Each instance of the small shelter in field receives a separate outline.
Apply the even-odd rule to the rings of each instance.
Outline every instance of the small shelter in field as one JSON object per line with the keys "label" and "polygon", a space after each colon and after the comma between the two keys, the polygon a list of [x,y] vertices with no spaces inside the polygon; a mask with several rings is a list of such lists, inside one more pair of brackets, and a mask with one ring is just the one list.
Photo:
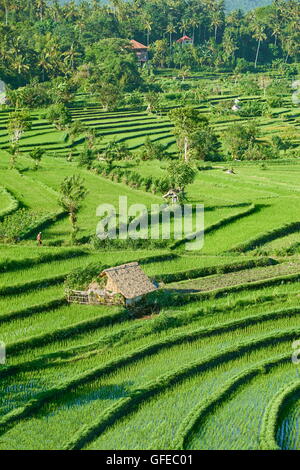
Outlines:
{"label": "small shelter in field", "polygon": [[137,261],[129,263],[103,270],[95,280],[90,283],[86,291],[70,291],[68,298],[68,302],[91,304],[100,304],[123,305],[129,306],[141,301],[146,295],[156,290],[157,286],[151,281],[141,268]]}
{"label": "small shelter in field", "polygon": [[176,42],[182,45],[193,45],[193,39],[189,37],[186,35],[182,36],[184,37],[179,38]]}
{"label": "small shelter in field", "polygon": [[235,99],[234,102],[234,104],[231,109],[232,109],[232,111],[236,112],[240,110],[241,108],[240,104],[240,100],[239,99]]}
{"label": "small shelter in field", "polygon": [[136,54],[137,58],[137,59],[141,65],[147,62],[148,60],[148,47],[144,45],[133,39],[134,40],[130,40],[132,47],[132,48]]}
{"label": "small shelter in field", "polygon": [[172,204],[177,204],[179,201],[179,197],[180,191],[175,189],[171,189],[162,197],[165,199],[167,199],[171,200]]}

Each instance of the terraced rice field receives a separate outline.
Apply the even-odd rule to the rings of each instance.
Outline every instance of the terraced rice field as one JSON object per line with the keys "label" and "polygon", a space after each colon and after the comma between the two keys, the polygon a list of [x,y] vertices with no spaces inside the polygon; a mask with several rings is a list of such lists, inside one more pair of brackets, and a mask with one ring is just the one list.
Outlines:
{"label": "terraced rice field", "polygon": [[[79,213],[80,238],[94,235],[97,222],[96,207],[103,202],[117,204],[119,195],[127,195],[130,203],[162,203],[161,195],[134,189],[77,167],[76,161],[66,161],[71,144],[37,113],[33,129],[22,138],[18,170],[7,170],[9,156],[4,149],[0,153],[1,186],[0,211],[17,210],[12,202],[42,213],[60,215],[56,221],[49,220],[43,229],[44,247],[36,247],[34,232],[25,237],[18,245],[0,245],[0,340],[6,343],[7,363],[0,366],[0,449],[265,449],[262,431],[265,413],[277,394],[299,376],[299,365],[292,362],[292,343],[300,338],[300,269],[299,242],[300,167],[298,163],[270,162],[265,170],[258,164],[236,163],[235,176],[224,172],[224,164],[199,172],[195,181],[187,190],[190,202],[204,203],[206,235],[203,249],[198,252],[186,252],[183,246],[174,246],[173,241],[161,248],[112,250],[92,248],[88,243],[71,247],[67,245],[70,230],[68,221],[58,203],[58,188],[63,177],[76,173],[83,176],[90,192]],[[103,266],[113,266],[138,259],[147,274],[162,283],[164,290],[160,300],[160,311],[138,316],[120,306],[92,306],[68,305],[64,299],[63,279],[74,268],[93,262]],[[158,117],[139,112],[106,113],[91,105],[83,107],[72,107],[73,118],[84,120],[108,141],[112,137],[125,141],[131,149],[140,147],[148,134],[165,144],[170,152],[176,149],[169,122],[165,115]],[[299,400],[295,399],[268,431],[280,448],[299,448]],[[50,151],[38,171],[34,171],[25,152],[37,144]],[[167,163],[162,161],[134,163],[133,169],[144,175],[164,173]],[[4,127],[6,115],[3,111],[0,133],[1,145],[7,145]],[[74,144],[75,156],[83,143],[79,135]],[[275,122],[266,124],[266,132],[272,132]],[[293,244],[293,252],[284,250]]]}

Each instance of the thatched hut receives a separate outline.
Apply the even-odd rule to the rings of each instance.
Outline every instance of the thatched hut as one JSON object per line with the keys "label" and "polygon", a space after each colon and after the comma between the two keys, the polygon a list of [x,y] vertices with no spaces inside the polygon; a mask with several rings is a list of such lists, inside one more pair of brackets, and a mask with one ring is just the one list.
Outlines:
{"label": "thatched hut", "polygon": [[171,189],[162,197],[165,199],[167,199],[171,200],[172,204],[177,204],[179,201],[179,197],[180,191],[175,189]]}
{"label": "thatched hut", "polygon": [[144,272],[138,263],[139,262],[132,262],[130,263],[106,269],[100,273],[99,280],[96,280],[91,283],[88,288],[88,292],[96,292],[99,288],[103,290],[103,280],[105,280],[106,284],[104,290],[108,295],[114,296],[118,295],[122,297],[124,300],[125,305],[130,305],[142,300],[143,297],[151,292],[155,291],[157,288],[154,284]]}
{"label": "thatched hut", "polygon": [[95,280],[91,282],[85,291],[80,291],[70,290],[67,294],[67,300],[72,303],[93,304],[106,304],[117,305],[119,304],[129,306],[141,301],[146,295],[156,290],[159,287],[153,283],[141,268],[137,262],[132,262],[103,270]]}

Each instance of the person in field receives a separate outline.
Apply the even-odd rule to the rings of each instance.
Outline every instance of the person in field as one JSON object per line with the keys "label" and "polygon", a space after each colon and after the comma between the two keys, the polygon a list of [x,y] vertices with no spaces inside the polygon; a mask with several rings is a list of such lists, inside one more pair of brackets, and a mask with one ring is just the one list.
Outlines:
{"label": "person in field", "polygon": [[37,244],[38,246],[42,246],[42,232],[39,232],[36,239],[37,240]]}

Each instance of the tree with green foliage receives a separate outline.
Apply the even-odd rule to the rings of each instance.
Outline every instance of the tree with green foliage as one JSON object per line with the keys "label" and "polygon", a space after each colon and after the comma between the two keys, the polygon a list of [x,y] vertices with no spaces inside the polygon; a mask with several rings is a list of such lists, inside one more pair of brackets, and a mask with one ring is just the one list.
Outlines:
{"label": "tree with green foliage", "polygon": [[166,40],[165,39],[161,39],[156,41],[155,41],[153,45],[151,47],[151,51],[153,55],[152,58],[151,63],[162,68],[165,66],[167,57],[168,49],[168,45]]}
{"label": "tree with green foliage", "polygon": [[124,96],[121,89],[115,83],[102,82],[92,84],[92,89],[99,100],[101,104],[104,111],[115,111],[120,105]]}
{"label": "tree with green foliage", "polygon": [[118,38],[110,38],[101,40],[87,49],[87,59],[92,65],[92,71],[90,81],[107,85],[113,85],[121,91],[132,91],[141,86],[143,82],[138,67],[138,63],[134,52],[131,45],[130,41]]}
{"label": "tree with green foliage", "polygon": [[14,145],[18,145],[19,141],[23,135],[25,131],[29,131],[32,126],[32,121],[31,116],[29,111],[25,110],[15,111],[9,114],[8,119],[8,123],[7,128],[11,143]]}
{"label": "tree with green foliage", "polygon": [[9,168],[11,169],[15,169],[17,164],[17,160],[19,153],[19,145],[15,143],[11,143],[9,146],[10,161]]}
{"label": "tree with green foliage", "polygon": [[71,114],[67,108],[64,104],[60,103],[61,104],[54,104],[49,107],[47,112],[46,115],[46,119],[50,121],[58,130],[62,130],[66,129],[68,125],[72,122]]}
{"label": "tree with green foliage", "polygon": [[203,124],[199,129],[192,134],[191,141],[191,157],[197,160],[208,161],[218,161],[223,160],[219,150],[220,146],[219,138],[213,130],[209,125]]}
{"label": "tree with green foliage", "polygon": [[140,150],[140,158],[143,160],[155,160],[153,159],[162,160],[165,156],[166,158],[166,153],[165,146],[162,144],[158,142],[151,140],[149,136],[145,139],[141,152]]}
{"label": "tree with green foliage", "polygon": [[183,153],[183,158],[185,162],[188,162],[190,156],[190,152],[193,142],[193,137],[196,132],[201,130],[208,125],[208,120],[201,115],[199,111],[191,107],[186,107],[182,108],[177,108],[172,110],[169,114],[170,119],[174,126],[174,133],[177,138],[178,147]]}
{"label": "tree with green foliage", "polygon": [[256,69],[258,60],[260,48],[262,41],[266,40],[267,38],[267,36],[265,32],[265,25],[259,22],[260,21],[255,21],[255,23],[253,25],[253,38],[257,40],[257,46],[254,66]]}
{"label": "tree with green foliage", "polygon": [[271,139],[274,150],[277,154],[278,155],[282,150],[285,154],[286,152],[286,151],[292,147],[292,143],[287,139],[284,139],[279,136],[275,135]]}
{"label": "tree with green foliage", "polygon": [[168,166],[167,170],[172,186],[181,193],[181,200],[185,199],[185,194],[186,186],[192,183],[196,176],[196,172],[194,168],[189,164],[185,162],[176,162],[172,161]]}
{"label": "tree with green foliage", "polygon": [[154,91],[148,91],[144,96],[145,102],[147,106],[146,112],[147,111],[149,113],[156,113],[160,111],[161,107],[161,94]]}
{"label": "tree with green foliage", "polygon": [[86,147],[80,152],[79,156],[78,165],[80,167],[84,167],[88,169],[91,169],[92,165],[96,158],[96,156],[95,151],[87,147]]}
{"label": "tree with green foliage", "polygon": [[35,167],[36,171],[38,169],[43,156],[45,155],[45,151],[44,149],[40,147],[37,147],[35,148],[29,152],[29,155],[31,159],[35,162]]}
{"label": "tree with green foliage", "polygon": [[236,123],[231,125],[224,133],[223,138],[224,142],[228,149],[233,159],[243,159],[243,155],[249,147],[255,143],[258,137],[258,129],[256,123],[250,122],[246,124],[242,124]]}
{"label": "tree with green foliage", "polygon": [[127,144],[125,144],[121,142],[117,142],[114,138],[114,140],[108,142],[105,147],[100,154],[99,159],[100,160],[104,160],[110,165],[112,165],[113,161],[116,160],[130,159],[132,156],[130,151],[126,145]]}
{"label": "tree with green foliage", "polygon": [[71,141],[72,146],[74,143],[75,138],[84,133],[86,128],[83,122],[79,120],[74,120],[76,121],[71,122],[69,126],[67,127],[67,131]]}
{"label": "tree with green foliage", "polygon": [[78,212],[84,199],[85,199],[88,193],[87,189],[84,185],[84,180],[78,175],[74,175],[65,178],[62,182],[60,186],[60,194],[59,203],[67,213],[68,212],[71,225],[72,229],[71,236],[72,243],[76,242],[76,236],[79,229],[77,223]]}

